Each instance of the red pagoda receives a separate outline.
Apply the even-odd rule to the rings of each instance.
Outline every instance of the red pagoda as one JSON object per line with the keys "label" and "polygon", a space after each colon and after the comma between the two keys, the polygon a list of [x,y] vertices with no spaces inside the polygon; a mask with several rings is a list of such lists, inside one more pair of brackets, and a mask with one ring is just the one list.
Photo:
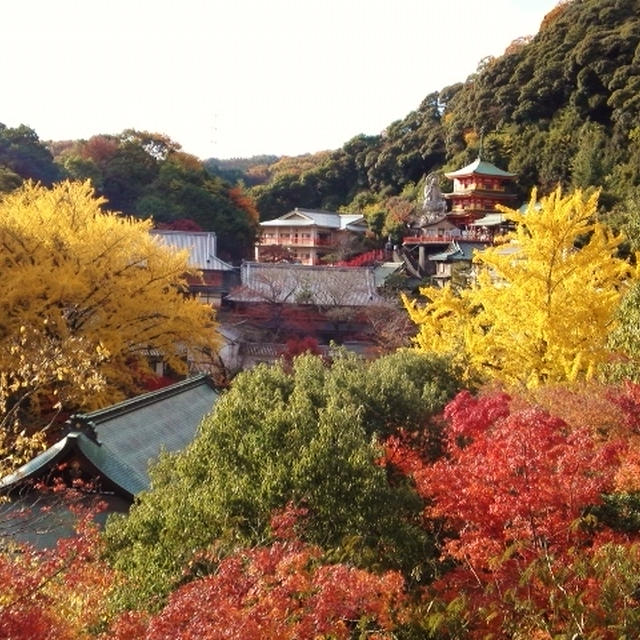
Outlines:
{"label": "red pagoda", "polygon": [[450,210],[446,216],[449,220],[460,227],[470,224],[490,214],[496,213],[496,204],[509,205],[517,196],[507,191],[508,185],[516,178],[516,174],[505,171],[478,157],[474,162],[456,171],[445,173],[446,177],[453,180],[453,191],[442,195],[450,202]]}

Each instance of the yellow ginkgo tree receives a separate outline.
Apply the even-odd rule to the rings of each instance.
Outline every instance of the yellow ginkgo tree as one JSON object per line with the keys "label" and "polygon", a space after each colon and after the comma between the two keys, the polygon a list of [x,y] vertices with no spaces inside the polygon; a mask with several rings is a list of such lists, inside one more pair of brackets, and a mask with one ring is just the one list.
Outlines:
{"label": "yellow ginkgo tree", "polygon": [[405,305],[412,320],[419,328],[415,341],[418,349],[449,354],[465,366],[470,374],[497,380],[507,385],[535,387],[541,384],[591,378],[610,357],[607,347],[607,337],[615,326],[615,311],[634,274],[627,262],[615,256],[621,240],[595,219],[598,193],[587,196],[579,190],[565,196],[559,189],[537,202],[535,190],[525,213],[502,207],[503,214],[515,224],[515,230],[504,237],[505,242],[474,254],[477,278],[471,287],[456,293],[448,286],[441,288],[425,287],[419,291],[427,300],[426,305],[404,297]]}
{"label": "yellow ginkgo tree", "polygon": [[4,403],[3,419],[14,421],[16,404],[25,397],[32,408],[37,402],[50,408],[62,402],[65,410],[95,408],[134,393],[149,371],[149,354],[162,358],[177,372],[186,372],[186,355],[214,351],[219,343],[212,308],[186,295],[187,252],[176,252],[161,244],[149,233],[151,222],[130,219],[103,209],[105,201],[95,195],[89,183],[62,182],[50,189],[30,183],[0,199],[0,264],[3,272],[0,292],[0,409]]}

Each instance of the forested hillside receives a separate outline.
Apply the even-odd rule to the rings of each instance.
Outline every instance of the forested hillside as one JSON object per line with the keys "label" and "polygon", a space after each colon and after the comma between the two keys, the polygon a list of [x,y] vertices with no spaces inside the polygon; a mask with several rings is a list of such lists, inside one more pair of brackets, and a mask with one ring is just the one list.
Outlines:
{"label": "forested hillside", "polygon": [[267,184],[252,188],[262,219],[272,218],[295,206],[340,208],[385,214],[389,231],[406,210],[397,197],[411,203],[419,193],[414,184],[431,171],[458,168],[472,161],[478,154],[483,132],[483,158],[519,175],[520,195],[525,196],[535,184],[547,193],[558,183],[566,187],[603,186],[601,205],[607,210],[626,198],[640,183],[640,3],[636,0],[571,0],[561,3],[545,17],[535,38],[517,38],[499,58],[485,58],[466,80],[427,95],[419,107],[375,137],[358,135],[305,172],[276,173]]}

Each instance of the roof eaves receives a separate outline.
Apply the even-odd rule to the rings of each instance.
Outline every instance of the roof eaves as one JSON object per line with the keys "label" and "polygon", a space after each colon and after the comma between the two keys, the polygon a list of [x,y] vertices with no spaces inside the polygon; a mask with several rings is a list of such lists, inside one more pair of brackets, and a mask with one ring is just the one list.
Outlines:
{"label": "roof eaves", "polygon": [[20,467],[12,473],[0,479],[0,492],[3,492],[21,483],[36,477],[51,464],[61,460],[70,451],[76,447],[76,439],[75,435],[69,434],[62,439],[34,458]]}

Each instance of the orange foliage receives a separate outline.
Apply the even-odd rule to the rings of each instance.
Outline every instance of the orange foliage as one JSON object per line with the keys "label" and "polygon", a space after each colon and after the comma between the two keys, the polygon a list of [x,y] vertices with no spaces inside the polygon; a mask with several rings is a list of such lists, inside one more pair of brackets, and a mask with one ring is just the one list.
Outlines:
{"label": "orange foliage", "polygon": [[540,406],[553,415],[560,418],[573,428],[583,427],[591,432],[595,438],[606,440],[616,437],[625,437],[628,432],[628,417],[622,404],[627,394],[624,388],[614,387],[593,382],[578,385],[550,385],[529,392],[527,400],[517,399],[519,406],[525,406],[528,401]]}
{"label": "orange foliage", "polygon": [[575,0],[560,0],[556,6],[550,11],[545,15],[541,23],[539,31],[541,32],[551,26],[559,17],[563,15],[565,11],[567,6]]}
{"label": "orange foliage", "polygon": [[284,156],[267,168],[272,179],[280,175],[290,175],[299,176],[306,172],[318,167],[324,162],[329,159],[331,155],[331,151],[323,151],[312,154],[305,154],[298,156]]}
{"label": "orange foliage", "polygon": [[235,186],[229,190],[229,196],[234,204],[245,211],[252,222],[256,224],[259,222],[259,213],[257,209],[255,201],[252,196],[249,195],[247,191],[240,186]]}
{"label": "orange foliage", "polygon": [[99,166],[101,166],[110,160],[118,150],[119,144],[117,139],[111,136],[102,135],[98,135],[90,138],[87,142],[83,144],[80,153],[83,158],[93,160]]}
{"label": "orange foliage", "polygon": [[188,171],[198,172],[203,170],[203,163],[195,156],[182,151],[173,151],[170,156],[171,162]]}
{"label": "orange foliage", "polygon": [[133,636],[147,640],[189,640],[193,638],[251,640],[266,638],[282,640],[310,640],[327,637],[337,640],[348,640],[356,630],[366,633],[368,638],[391,639],[405,602],[403,579],[397,572],[389,572],[380,576],[341,564],[324,564],[320,548],[303,544],[296,538],[295,529],[298,519],[305,515],[305,510],[290,507],[274,516],[271,530],[281,538],[271,546],[242,550],[221,560],[214,556],[208,559],[216,568],[215,573],[180,587],[171,597],[165,608],[147,621],[143,614],[126,614],[114,624],[111,637],[123,640]]}

